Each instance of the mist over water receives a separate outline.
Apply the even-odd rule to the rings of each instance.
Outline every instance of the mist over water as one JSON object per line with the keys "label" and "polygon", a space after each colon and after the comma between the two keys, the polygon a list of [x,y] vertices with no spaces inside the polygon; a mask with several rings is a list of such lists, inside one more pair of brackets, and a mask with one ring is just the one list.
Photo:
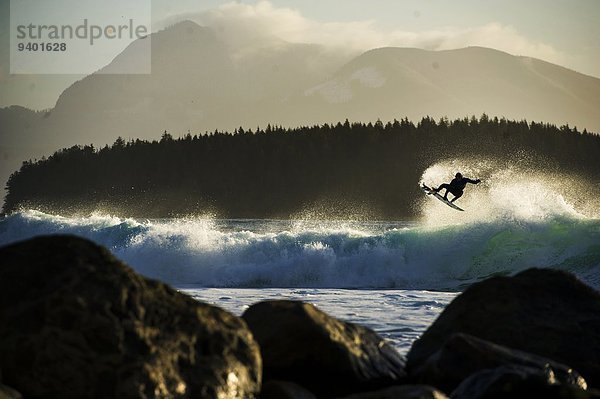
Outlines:
{"label": "mist over water", "polygon": [[0,221],[0,245],[42,234],[76,234],[90,239],[109,248],[114,254],[142,274],[181,287],[242,287],[385,288],[459,291],[471,283],[493,275],[510,274],[532,267],[548,267],[572,271],[593,286],[600,288],[600,221],[597,204],[578,194],[586,184],[573,178],[539,173],[524,173],[517,167],[502,167],[482,160],[480,164],[455,162],[434,164],[424,172],[422,180],[427,184],[436,185],[449,181],[457,170],[467,177],[483,179],[480,185],[469,185],[459,203],[467,212],[458,212],[433,198],[424,196],[420,204],[422,220],[415,222],[356,222],[322,221],[217,220],[210,218],[143,220],[124,219],[100,214],[70,218],[29,210],[14,214]]}
{"label": "mist over water", "polygon": [[[456,212],[431,198],[424,197],[419,206],[424,224],[433,226],[487,222],[523,224],[560,219],[584,220],[600,218],[599,187],[593,187],[584,179],[571,175],[543,171],[544,165],[531,166],[530,161],[517,163],[503,162],[487,159],[475,161],[459,159],[435,164],[424,171],[420,182],[431,186],[438,186],[445,182],[450,182],[456,173],[460,172],[466,177],[473,179],[479,178],[483,181],[479,185],[467,184],[464,195],[455,203],[468,212]],[[449,200],[454,197],[449,193]]]}

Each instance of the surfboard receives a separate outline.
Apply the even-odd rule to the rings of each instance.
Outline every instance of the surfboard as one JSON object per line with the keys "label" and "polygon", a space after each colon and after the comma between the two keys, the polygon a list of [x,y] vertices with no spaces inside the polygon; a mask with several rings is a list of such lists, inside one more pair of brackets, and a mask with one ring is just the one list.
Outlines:
{"label": "surfboard", "polygon": [[447,200],[442,196],[434,190],[424,184],[422,184],[421,189],[428,195],[432,195],[445,204],[454,209],[460,211],[465,211],[448,200]]}

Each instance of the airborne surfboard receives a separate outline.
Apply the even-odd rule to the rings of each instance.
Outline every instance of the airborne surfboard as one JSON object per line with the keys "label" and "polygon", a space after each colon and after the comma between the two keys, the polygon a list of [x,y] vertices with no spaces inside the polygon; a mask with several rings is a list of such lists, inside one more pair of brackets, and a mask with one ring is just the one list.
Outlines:
{"label": "airborne surfboard", "polygon": [[460,211],[465,211],[448,200],[447,200],[433,189],[429,187],[424,184],[422,184],[421,189],[428,195],[432,195],[445,204],[454,209]]}

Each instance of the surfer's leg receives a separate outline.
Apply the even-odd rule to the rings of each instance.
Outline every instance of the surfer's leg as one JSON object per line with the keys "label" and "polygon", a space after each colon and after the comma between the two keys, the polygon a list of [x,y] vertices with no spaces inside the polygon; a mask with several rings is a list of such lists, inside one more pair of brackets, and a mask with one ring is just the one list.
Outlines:
{"label": "surfer's leg", "polygon": [[463,195],[463,191],[459,191],[455,193],[454,192],[452,193],[454,196],[454,198],[449,202],[453,202],[452,203],[462,196]]}
{"label": "surfer's leg", "polygon": [[449,184],[444,183],[437,188],[433,190],[437,193],[443,189],[445,188],[446,190],[446,195],[447,195],[449,187],[450,187]]}
{"label": "surfer's leg", "polygon": [[444,195],[444,199],[447,200],[448,192],[449,194],[450,185],[446,183],[445,183],[441,185],[436,189],[436,192],[438,192],[442,190],[442,189],[446,189],[446,191]]}

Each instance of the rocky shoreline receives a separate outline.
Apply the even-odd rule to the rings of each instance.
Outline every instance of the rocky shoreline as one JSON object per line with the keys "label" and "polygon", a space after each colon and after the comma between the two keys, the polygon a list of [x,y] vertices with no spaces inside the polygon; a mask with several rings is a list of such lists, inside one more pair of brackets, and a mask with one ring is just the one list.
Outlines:
{"label": "rocky shoreline", "polygon": [[107,249],[75,236],[43,236],[0,248],[0,398],[278,398],[287,399],[331,398],[366,399],[403,398],[600,398],[600,359],[600,294],[567,272],[545,269],[530,269],[511,277],[492,277],[463,291],[411,347],[406,359],[376,333],[368,328],[333,318],[308,303],[284,300],[260,302],[250,306],[240,318],[215,306],[198,302],[166,285],[141,276],[112,256]]}

